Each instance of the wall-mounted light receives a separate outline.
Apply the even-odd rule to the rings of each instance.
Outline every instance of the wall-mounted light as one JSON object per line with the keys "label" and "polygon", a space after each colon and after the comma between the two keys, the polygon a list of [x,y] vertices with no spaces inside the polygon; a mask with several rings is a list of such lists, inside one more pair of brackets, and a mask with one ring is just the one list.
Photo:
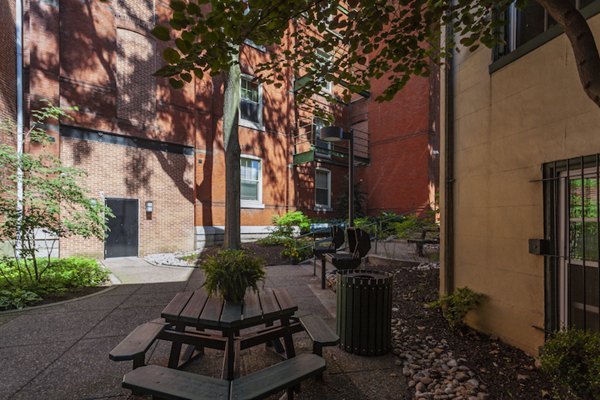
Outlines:
{"label": "wall-mounted light", "polygon": [[146,201],[145,204],[145,209],[147,213],[152,213],[153,211],[153,201]]}

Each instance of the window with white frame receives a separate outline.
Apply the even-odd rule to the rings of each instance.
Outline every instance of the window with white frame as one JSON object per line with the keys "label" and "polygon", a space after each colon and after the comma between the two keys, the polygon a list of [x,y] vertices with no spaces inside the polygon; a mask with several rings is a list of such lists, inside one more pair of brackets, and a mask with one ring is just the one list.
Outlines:
{"label": "window with white frame", "polygon": [[315,172],[315,204],[317,208],[331,208],[331,172],[325,169],[317,168]]}
{"label": "window with white frame", "polygon": [[[499,17],[506,21],[503,32],[503,38],[506,44],[498,46],[495,52],[495,59],[499,58],[515,50],[524,44],[558,24],[556,22],[541,5],[536,2],[527,2],[526,6],[522,8],[518,8],[514,2],[507,10],[504,15]],[[572,0],[578,9],[582,9],[594,2],[594,0]]]}
{"label": "window with white frame", "polygon": [[241,125],[257,129],[262,129],[263,120],[262,115],[263,111],[262,96],[262,87],[259,82],[254,79],[251,76],[243,75],[241,79],[240,115],[240,123]]}
{"label": "window with white frame", "polygon": [[261,159],[253,156],[241,156],[240,161],[241,175],[240,179],[241,203],[242,207],[251,207],[262,206],[262,164]]}
{"label": "window with white frame", "polygon": [[331,142],[321,140],[320,135],[320,131],[325,125],[325,121],[318,117],[313,117],[313,121],[312,128],[314,140],[315,153],[320,156],[330,158],[331,156],[331,150],[332,146]]}

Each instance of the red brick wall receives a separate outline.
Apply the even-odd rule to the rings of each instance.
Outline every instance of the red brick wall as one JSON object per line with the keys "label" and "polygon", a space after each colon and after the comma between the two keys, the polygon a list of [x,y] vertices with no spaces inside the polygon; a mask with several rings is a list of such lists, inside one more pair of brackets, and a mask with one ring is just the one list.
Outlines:
{"label": "red brick wall", "polygon": [[[15,17],[15,0],[4,0],[2,3],[2,10],[0,13],[0,54],[2,54],[2,62],[0,62],[0,121],[6,121],[11,125],[16,123],[16,76]],[[0,133],[0,143],[10,143],[15,142],[13,138]]]}
{"label": "red brick wall", "polygon": [[[430,118],[430,98],[436,94],[437,90],[428,78],[413,78],[390,102],[379,103],[370,99],[364,106],[354,110],[355,114],[364,114],[367,107],[368,121],[370,162],[368,166],[358,169],[357,178],[362,181],[361,190],[367,193],[368,214],[375,215],[383,211],[392,211],[400,213],[416,210],[423,210],[428,208],[433,197],[432,193],[437,186],[436,161],[432,157],[433,151],[437,149],[437,137],[435,131],[435,118]],[[385,77],[372,83],[371,99],[375,99],[383,90],[388,81]]]}
{"label": "red brick wall", "polygon": [[[72,166],[82,169],[88,173],[85,186],[94,198],[128,198],[139,199],[140,208],[139,221],[139,251],[140,255],[162,252],[179,251],[186,251],[193,248],[193,157],[158,151],[128,147],[120,145],[66,138],[61,139],[61,157],[65,165]],[[78,237],[60,240],[60,253],[62,257],[73,255],[86,255],[103,258],[103,243],[92,239],[86,240]],[[154,204],[154,211],[150,217],[143,209],[144,203],[151,199]]]}

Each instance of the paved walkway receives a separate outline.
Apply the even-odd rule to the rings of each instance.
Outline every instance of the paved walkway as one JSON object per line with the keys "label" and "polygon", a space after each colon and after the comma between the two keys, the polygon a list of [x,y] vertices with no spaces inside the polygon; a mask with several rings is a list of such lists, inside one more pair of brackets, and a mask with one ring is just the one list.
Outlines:
{"label": "paved walkway", "polygon": [[136,257],[122,257],[118,258],[110,258],[102,261],[103,265],[107,267],[112,273],[111,280],[115,283],[127,284],[148,283],[185,282],[190,278],[193,268],[178,267],[158,266],[151,264],[140,258]]}
{"label": "paved walkway", "polygon": [[[0,313],[0,399],[70,400],[89,399],[132,399],[131,393],[120,387],[123,375],[131,369],[131,362],[115,363],[108,359],[108,352],[139,324],[158,317],[164,306],[180,291],[199,287],[203,281],[201,270],[192,270],[189,280],[178,282],[118,285],[93,297],[17,313]],[[399,367],[395,365],[396,358],[392,355],[371,358],[354,356],[332,347],[325,349],[327,371],[322,382],[310,380],[303,384],[298,399],[343,399],[347,400],[372,399],[400,399],[405,383]],[[285,287],[298,304],[301,311],[315,313],[334,326],[335,297],[333,292],[320,290],[318,278],[312,276],[312,265],[268,267],[266,287]],[[244,374],[279,361],[275,354],[260,346],[243,351],[241,359],[241,373]],[[188,370],[218,376],[222,360],[222,353],[208,350],[205,356],[189,366]],[[160,342],[150,353],[148,363],[165,365],[168,355],[168,343]],[[294,336],[297,352],[310,352],[310,340],[302,333]]]}

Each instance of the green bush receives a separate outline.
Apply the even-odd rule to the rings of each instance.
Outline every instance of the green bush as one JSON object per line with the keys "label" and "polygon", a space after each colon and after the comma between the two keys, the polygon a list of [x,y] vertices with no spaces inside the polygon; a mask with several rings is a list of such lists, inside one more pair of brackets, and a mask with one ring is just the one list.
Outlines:
{"label": "green bush", "polygon": [[32,282],[21,277],[23,271],[18,268],[14,260],[6,260],[0,264],[0,270],[4,280],[0,282],[0,286],[5,288],[16,287],[30,290],[37,293],[47,293],[61,291],[65,289],[98,286],[108,279],[109,273],[106,269],[99,265],[97,260],[77,257],[71,257],[60,259],[50,259],[50,266],[46,268],[48,260],[39,260],[40,269],[44,271],[39,282]]}
{"label": "green bush", "polygon": [[225,300],[237,303],[242,301],[248,288],[258,292],[258,283],[264,280],[266,274],[265,269],[265,261],[261,258],[242,250],[222,250],[214,256],[209,257],[200,265],[205,273],[205,281],[204,285],[210,296],[218,292]]}
{"label": "green bush", "polygon": [[310,229],[310,219],[300,211],[292,211],[294,212],[289,212],[281,216],[275,214],[272,218],[272,221],[276,228],[273,233],[273,237],[274,236],[292,237],[294,233],[294,229],[296,226],[299,227],[301,233],[307,233]]}
{"label": "green bush", "polygon": [[422,216],[418,216],[415,214],[406,216],[403,221],[393,223],[393,228],[397,237],[403,239],[418,238],[423,230],[437,230],[438,226],[435,221],[435,213],[429,212]]}
{"label": "green bush", "polygon": [[543,347],[541,354],[542,369],[550,375],[555,382],[569,387],[573,393],[584,399],[600,399],[600,333],[574,329],[557,332],[553,337],[549,339]]}
{"label": "green bush", "polygon": [[259,239],[256,243],[261,246],[267,247],[276,246],[284,246],[287,241],[292,240],[288,237],[278,236],[272,235],[267,236],[267,237]]}
{"label": "green bush", "polygon": [[10,309],[12,308],[21,309],[28,305],[36,302],[42,300],[42,298],[33,292],[21,289],[16,289],[12,290],[0,290],[0,309]]}
{"label": "green bush", "polygon": [[99,286],[108,279],[109,272],[100,265],[96,260],[76,257],[62,259],[38,260],[38,264],[42,273],[39,280],[33,280],[23,276],[24,270],[18,266],[14,259],[4,259],[0,264],[0,308],[21,308],[39,301],[44,295],[61,293],[71,289]]}
{"label": "green bush", "polygon": [[354,220],[354,226],[367,232],[370,236],[374,237],[376,236],[381,239],[387,238],[395,233],[395,223],[403,221],[405,217],[392,212],[385,211],[374,217],[361,217]]}
{"label": "green bush", "polygon": [[444,317],[448,322],[451,329],[457,329],[464,326],[464,319],[468,312],[479,306],[485,297],[485,295],[472,291],[469,287],[457,288],[453,294],[441,297],[440,299],[429,304],[430,307],[436,308],[440,308]]}
{"label": "green bush", "polygon": [[284,244],[285,248],[281,251],[281,256],[288,259],[294,265],[308,258],[312,255],[313,250],[312,243],[304,240],[297,240],[291,239]]}

